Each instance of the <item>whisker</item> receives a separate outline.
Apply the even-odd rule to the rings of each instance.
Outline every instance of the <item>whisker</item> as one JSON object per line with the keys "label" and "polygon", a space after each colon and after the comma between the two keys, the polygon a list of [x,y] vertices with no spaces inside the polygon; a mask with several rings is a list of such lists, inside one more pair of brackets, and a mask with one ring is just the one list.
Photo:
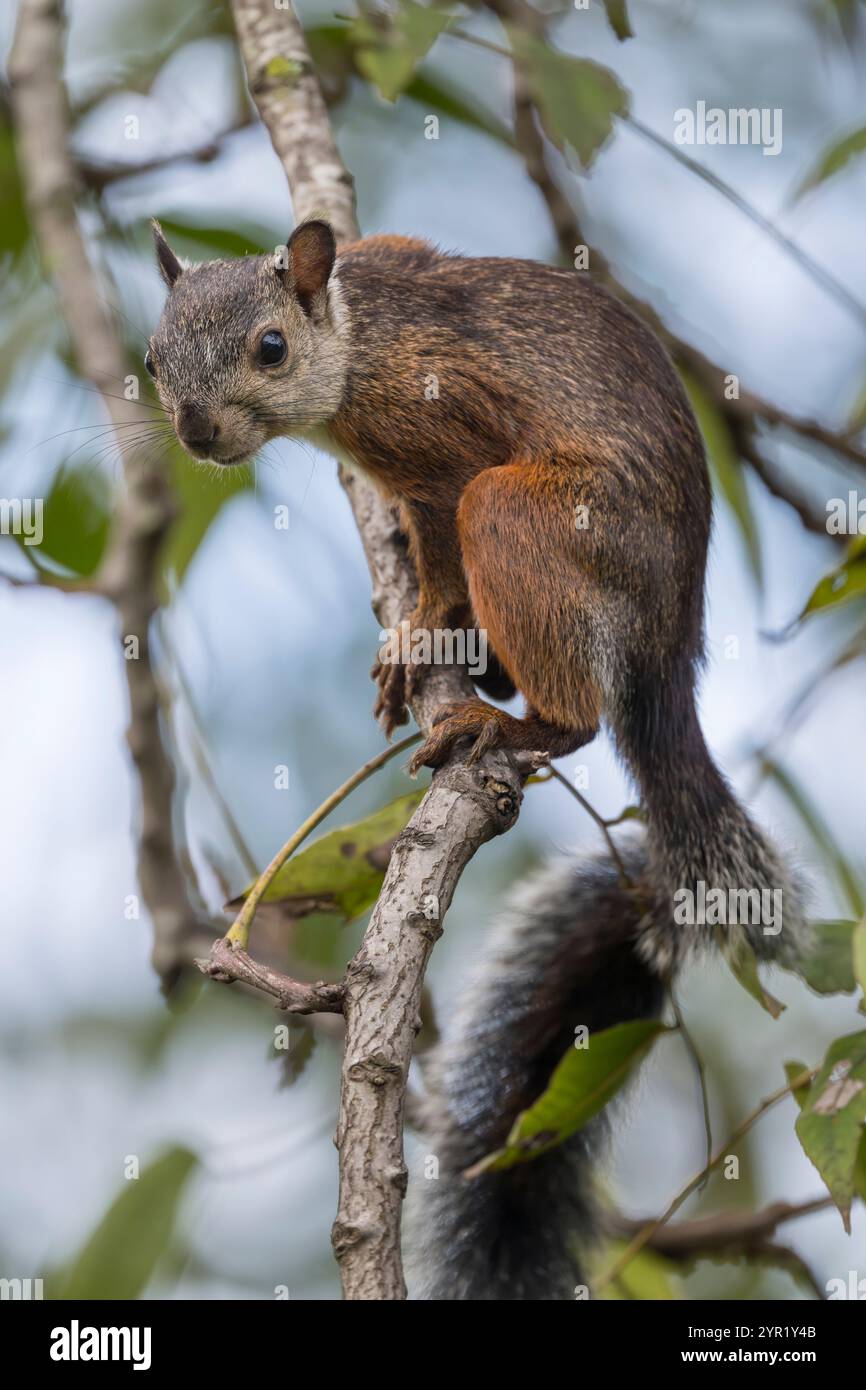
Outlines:
{"label": "whisker", "polygon": [[148,344],[150,340],[148,335],[129,319],[127,315],[115,304],[102,293],[97,292],[97,297],[124,320],[124,322]]}
{"label": "whisker", "polygon": [[86,431],[91,433],[102,434],[120,429],[146,426],[150,428],[170,431],[171,427],[161,422],[146,420],[140,421],[136,420],[116,423],[111,422],[101,425],[71,427],[39,441],[26,451],[24,457],[29,456],[35,449],[73,433]]}

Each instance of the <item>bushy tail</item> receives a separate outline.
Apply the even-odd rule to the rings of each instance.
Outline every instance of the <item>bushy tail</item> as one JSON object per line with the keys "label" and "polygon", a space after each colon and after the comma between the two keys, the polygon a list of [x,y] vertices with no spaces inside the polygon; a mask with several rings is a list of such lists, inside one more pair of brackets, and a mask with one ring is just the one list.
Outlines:
{"label": "bushy tail", "polygon": [[656,675],[633,683],[611,721],[616,746],[640,787],[641,803],[647,817],[647,876],[653,903],[646,930],[641,933],[641,951],[654,967],[672,975],[688,954],[710,946],[733,950],[744,939],[761,959],[791,963],[801,956],[804,944],[803,889],[773,845],[755,825],[712,760],[701,730],[694,701],[692,672],[686,661],[670,679],[662,680]]}
{"label": "bushy tail", "polygon": [[[629,884],[607,856],[554,866],[520,889],[463,999],[453,1029],[430,1066],[425,1139],[440,1165],[438,1179],[422,1183],[421,1237],[415,1241],[420,1296],[444,1300],[544,1300],[572,1298],[575,1286],[587,1282],[581,1259],[597,1235],[591,1160],[607,1122],[601,1116],[565,1143],[527,1163],[467,1180],[461,1173],[504,1142],[517,1115],[538,1097],[581,1024],[595,1032],[625,1021],[658,1015],[667,983],[690,953],[713,944],[727,950],[744,936],[760,958],[792,961],[803,948],[803,924],[799,888],[777,853],[740,806],[709,755],[697,719],[687,670],[681,680],[635,688],[611,721],[618,748],[639,783],[648,828],[621,854]],[[700,920],[710,890],[723,893],[723,910]],[[695,910],[689,921],[688,894]]]}
{"label": "bushy tail", "polygon": [[[553,865],[517,891],[449,1034],[429,1068],[424,1142],[439,1161],[439,1178],[424,1183],[415,1246],[419,1296],[439,1300],[544,1300],[572,1298],[575,1285],[585,1283],[579,1254],[593,1238],[596,1222],[591,1165],[605,1122],[599,1118],[560,1146],[524,1165],[466,1180],[460,1174],[503,1143],[518,1113],[535,1100],[583,1024],[593,1032],[627,1020],[655,1016],[663,1000],[663,981],[635,950],[642,912],[638,897],[624,887],[614,863],[603,857]],[[644,850],[635,846],[624,855],[628,876],[638,882],[645,874]]]}

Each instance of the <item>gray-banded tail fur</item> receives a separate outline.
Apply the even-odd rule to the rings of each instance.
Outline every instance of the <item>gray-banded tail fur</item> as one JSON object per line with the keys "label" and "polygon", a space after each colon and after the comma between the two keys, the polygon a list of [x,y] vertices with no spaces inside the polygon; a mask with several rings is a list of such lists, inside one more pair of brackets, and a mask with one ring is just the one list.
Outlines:
{"label": "gray-banded tail fur", "polygon": [[[419,1297],[438,1300],[559,1300],[573,1298],[575,1287],[588,1282],[583,1258],[599,1237],[593,1175],[594,1157],[609,1125],[604,1114],[564,1143],[528,1163],[467,1180],[464,1171],[503,1144],[518,1114],[536,1099],[583,1024],[593,1033],[626,1021],[659,1015],[667,984],[692,951],[704,945],[731,945],[740,929],[763,959],[793,960],[804,945],[799,885],[735,799],[711,760],[694,717],[664,730],[650,725],[619,727],[619,746],[639,777],[650,825],[620,850],[629,885],[607,855],[550,865],[515,894],[457,1010],[457,1016],[427,1070],[428,1091],[422,1120],[427,1151],[439,1160],[439,1177],[420,1182],[413,1282]],[[674,892],[700,881],[727,889],[768,888],[785,894],[783,931],[765,936],[761,922],[723,928],[676,923]]]}
{"label": "gray-banded tail fur", "polygon": [[[617,748],[638,783],[647,820],[648,881],[654,903],[640,949],[656,969],[671,974],[688,954],[708,946],[734,947],[741,931],[759,958],[790,963],[802,956],[806,932],[803,911],[803,888],[775,848],[752,821],[712,759],[701,731],[694,699],[691,666],[685,660],[668,680],[655,673],[643,680],[633,677],[624,697],[618,701],[610,720]],[[711,892],[716,897],[713,911],[701,909]]]}
{"label": "gray-banded tail fur", "polygon": [[[610,859],[601,857],[552,865],[518,891],[506,912],[446,1038],[429,1067],[424,1142],[439,1162],[439,1178],[422,1181],[416,1238],[416,1292],[423,1298],[442,1300],[547,1300],[572,1298],[575,1286],[585,1282],[580,1253],[595,1239],[596,1223],[592,1159],[607,1126],[603,1117],[543,1156],[512,1169],[465,1180],[462,1171],[503,1143],[518,1113],[538,1097],[581,1024],[595,1032],[626,1020],[655,1016],[663,1002],[663,982],[635,950],[643,911],[639,898],[625,887]],[[623,853],[629,877],[638,882],[647,868],[642,844]]]}

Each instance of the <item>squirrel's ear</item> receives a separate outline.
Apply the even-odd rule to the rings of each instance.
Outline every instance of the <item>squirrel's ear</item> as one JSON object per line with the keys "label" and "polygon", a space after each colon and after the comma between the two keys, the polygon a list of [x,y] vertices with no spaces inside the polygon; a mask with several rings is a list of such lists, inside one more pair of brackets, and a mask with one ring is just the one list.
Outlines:
{"label": "squirrel's ear", "polygon": [[293,290],[304,312],[310,315],[317,297],[326,287],[334,264],[336,253],[336,240],[331,226],[323,220],[312,220],[301,223],[293,232],[287,244],[289,265]]}
{"label": "squirrel's ear", "polygon": [[180,262],[166,240],[159,222],[153,218],[151,222],[157,260],[161,275],[170,290],[182,273],[182,267]]}

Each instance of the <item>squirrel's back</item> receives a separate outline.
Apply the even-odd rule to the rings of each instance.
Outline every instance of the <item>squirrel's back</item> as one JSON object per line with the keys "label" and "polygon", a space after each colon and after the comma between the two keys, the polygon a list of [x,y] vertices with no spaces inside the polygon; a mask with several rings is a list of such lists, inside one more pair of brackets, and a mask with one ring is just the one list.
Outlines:
{"label": "squirrel's back", "polygon": [[[410,432],[420,449],[430,448],[440,468],[448,465],[443,446],[453,431],[453,457],[476,456],[481,467],[497,465],[525,452],[595,460],[599,466],[628,471],[632,482],[658,497],[660,479],[673,507],[681,507],[705,472],[702,444],[676,372],[663,346],[633,313],[585,274],[528,260],[455,256],[414,238],[370,237],[342,248],[336,267],[351,322],[353,365],[337,429],[374,454],[382,444],[370,429],[374,402],[415,413]],[[382,421],[382,428],[402,429],[403,422]]]}

